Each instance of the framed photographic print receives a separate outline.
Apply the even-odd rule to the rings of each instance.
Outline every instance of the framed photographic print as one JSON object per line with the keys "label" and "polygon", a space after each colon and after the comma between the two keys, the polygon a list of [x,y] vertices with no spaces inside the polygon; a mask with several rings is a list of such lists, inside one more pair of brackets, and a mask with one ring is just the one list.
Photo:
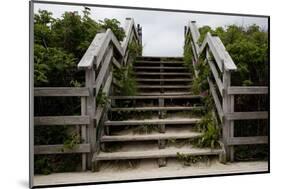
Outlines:
{"label": "framed photographic print", "polygon": [[30,1],[30,187],[62,186],[88,184],[158,180],[242,174],[269,173],[269,33],[270,29],[269,16],[227,13],[202,12],[198,11],[116,6],[46,1]]}

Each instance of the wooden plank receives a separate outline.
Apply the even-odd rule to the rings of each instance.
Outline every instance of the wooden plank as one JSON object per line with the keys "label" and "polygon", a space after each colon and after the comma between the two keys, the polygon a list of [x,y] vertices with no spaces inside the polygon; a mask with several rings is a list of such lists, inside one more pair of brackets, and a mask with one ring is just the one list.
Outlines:
{"label": "wooden plank", "polygon": [[156,92],[138,92],[138,95],[143,96],[151,96],[153,95],[158,96],[162,95],[163,96],[167,96],[176,95],[180,96],[185,95],[192,95],[192,92],[166,92],[162,93]]}
{"label": "wooden plank", "polygon": [[80,69],[86,69],[93,67],[94,61],[95,61],[98,54],[100,47],[101,49],[102,42],[103,42],[105,37],[105,33],[99,33],[95,36],[94,40],[91,43],[87,50],[80,61],[79,60],[78,67]]}
{"label": "wooden plank", "polygon": [[104,136],[101,139],[102,142],[115,142],[134,141],[144,141],[159,140],[178,139],[190,139],[197,138],[203,135],[201,134],[203,133],[188,131],[184,132],[176,133],[167,133],[169,132],[163,133],[145,134],[134,134],[122,135]]}
{"label": "wooden plank", "polygon": [[[83,144],[87,143],[87,126],[85,125],[81,125],[81,139]],[[81,97],[81,116],[86,115],[86,97]],[[85,153],[83,154],[82,155],[82,170],[85,171],[86,171],[87,163],[87,154]]]}
{"label": "wooden plank", "polygon": [[175,96],[171,96],[157,95],[159,96],[155,95],[157,96],[113,96],[109,97],[112,99],[121,100],[125,99],[123,100],[136,99],[156,99],[160,98],[169,99],[199,99],[203,97],[199,95],[189,95]]}
{"label": "wooden plank", "polygon": [[64,147],[64,145],[35,145],[34,148],[34,154],[64,154],[81,153],[89,153],[90,151],[90,145],[88,144],[77,144],[73,149],[69,149]]}
{"label": "wooden plank", "polygon": [[[231,137],[231,128],[233,124],[233,122],[224,118],[222,122],[222,138],[224,143],[227,144],[228,139]],[[223,92],[225,93],[222,99],[222,108],[225,116],[226,113],[232,113],[232,105],[234,105],[231,101],[231,97],[230,95],[226,95],[226,91]],[[231,75],[229,71],[225,70],[224,69],[223,76],[223,86],[226,90],[230,85],[231,87]],[[230,146],[226,145],[225,144],[226,157],[227,161],[231,160],[231,154],[232,154]]]}
{"label": "wooden plank", "polygon": [[177,157],[179,152],[180,153],[185,154],[190,156],[205,155],[218,155],[222,152],[221,151],[220,149],[198,148],[185,147],[184,149],[178,148],[170,148],[160,149],[162,150],[157,149],[138,151],[118,152],[114,152],[108,153],[102,152],[97,156],[96,160],[116,160],[135,159],[143,159],[164,158],[173,158]]}
{"label": "wooden plank", "polygon": [[94,118],[96,122],[96,125],[99,125],[100,121],[102,117],[106,107],[98,106],[98,109],[97,107],[95,118]]}
{"label": "wooden plank", "polygon": [[164,73],[158,72],[135,72],[136,75],[169,75],[184,76],[192,76],[192,75],[191,73],[175,72],[162,72]]}
{"label": "wooden plank", "polygon": [[90,122],[90,120],[89,116],[41,116],[37,116],[35,117],[34,118],[34,125],[82,125],[89,124]]}
{"label": "wooden plank", "polygon": [[259,111],[255,112],[240,112],[226,113],[225,116],[227,120],[243,120],[260,119],[268,119],[268,112],[266,111]]}
{"label": "wooden plank", "polygon": [[224,89],[223,84],[220,78],[216,68],[215,67],[214,62],[209,60],[207,60],[209,65],[212,72],[212,74],[216,82],[216,84],[218,87],[219,91],[221,95],[222,97],[224,92],[223,91]]}
{"label": "wooden plank", "polygon": [[97,129],[94,121],[94,117],[96,113],[96,96],[95,90],[91,87],[94,85],[95,81],[95,77],[96,71],[92,68],[85,70],[85,83],[86,87],[88,87],[90,92],[90,96],[86,98],[86,105],[87,111],[86,109],[87,114],[90,118],[90,122],[87,128],[87,134],[88,142],[90,143],[91,151],[89,155],[87,157],[87,169],[91,169],[91,165],[92,157],[96,152],[96,143]]}
{"label": "wooden plank", "polygon": [[230,86],[232,87],[228,87],[227,92],[229,94],[268,94],[268,87],[266,86]]}
{"label": "wooden plank", "polygon": [[192,107],[185,106],[181,106],[161,107],[157,106],[155,107],[137,107],[121,108],[110,108],[111,111],[158,111],[162,110],[171,111],[176,111],[183,110],[181,111],[188,110],[194,110],[196,109],[197,110],[205,108],[201,106],[190,106]]}
{"label": "wooden plank", "polygon": [[110,91],[110,89],[112,82],[113,76],[112,72],[110,72],[108,77],[102,90],[102,92],[108,96]]}
{"label": "wooden plank", "polygon": [[176,67],[172,66],[168,67],[164,67],[152,66],[134,66],[134,69],[145,69],[158,70],[162,69],[167,70],[186,70],[186,67],[180,67],[182,66]]}
{"label": "wooden plank", "polygon": [[121,67],[120,63],[114,58],[116,57],[113,57],[112,60],[113,65],[117,68],[120,69]]}
{"label": "wooden plank", "polygon": [[185,82],[189,82],[193,81],[193,79],[183,78],[170,78],[172,79],[168,78],[161,79],[155,78],[157,79],[153,78],[136,78],[136,81],[141,82],[145,82],[145,81],[149,82],[147,81],[154,82],[158,82],[162,81],[167,82],[178,82],[182,81]]}
{"label": "wooden plank", "polygon": [[137,65],[141,63],[142,64],[161,64],[159,63],[164,64],[177,64],[182,65],[183,63],[183,61],[174,61],[168,60],[170,61],[160,61],[156,60],[158,61],[150,60],[136,60],[136,64],[134,65]]}
{"label": "wooden plank", "polygon": [[222,122],[224,115],[220,101],[215,90],[214,85],[210,79],[208,77],[208,82],[210,87],[211,93],[213,97],[215,103],[216,109],[218,113],[219,117]]}
{"label": "wooden plank", "polygon": [[218,50],[216,46],[217,45],[214,41],[213,38],[209,32],[208,32],[206,36],[206,38],[207,42],[205,46],[201,46],[200,53],[201,55],[201,51],[202,53],[204,49],[207,45],[208,43],[208,46],[214,57],[216,61],[216,63],[221,72],[223,72],[223,58],[220,51],[219,52],[219,48]]}
{"label": "wooden plank", "polygon": [[34,88],[34,96],[89,96],[89,92],[88,88],[69,87],[36,87],[38,88]]}
{"label": "wooden plank", "polygon": [[216,36],[212,38],[214,39],[213,40],[216,44],[217,42],[217,46],[222,55],[222,57],[224,61],[224,68],[229,71],[232,71],[237,69],[237,67],[233,61],[231,57],[227,51],[220,38]]}
{"label": "wooden plank", "polygon": [[142,89],[149,89],[147,88],[156,89],[162,88],[169,89],[189,89],[193,87],[190,85],[137,85],[137,88]]}
{"label": "wooden plank", "polygon": [[235,137],[229,138],[228,143],[228,145],[241,145],[258,144],[267,144],[268,142],[268,136],[256,136],[252,137]]}
{"label": "wooden plank", "polygon": [[141,125],[146,124],[150,125],[167,124],[194,124],[201,120],[202,119],[196,118],[180,118],[176,119],[159,119],[141,120],[134,120],[116,121],[107,121],[106,120],[105,125],[110,126],[127,125]]}
{"label": "wooden plank", "polygon": [[96,94],[98,94],[100,88],[105,78],[105,76],[104,78],[106,72],[109,68],[110,63],[113,55],[113,50],[114,49],[110,48],[109,47],[108,52],[104,60],[101,68],[96,79]]}

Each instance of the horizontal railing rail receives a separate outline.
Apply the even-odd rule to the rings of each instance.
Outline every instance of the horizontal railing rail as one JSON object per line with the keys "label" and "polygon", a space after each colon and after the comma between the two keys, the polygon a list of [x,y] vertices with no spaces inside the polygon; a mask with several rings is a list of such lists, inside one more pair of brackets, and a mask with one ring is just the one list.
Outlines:
{"label": "horizontal railing rail", "polygon": [[268,86],[231,86],[231,72],[236,71],[237,67],[218,36],[212,36],[208,31],[201,45],[199,44],[200,34],[195,21],[191,21],[185,28],[185,45],[191,45],[192,53],[193,55],[192,62],[195,74],[195,77],[198,77],[198,71],[195,66],[199,63],[200,56],[204,58],[210,69],[212,78],[205,78],[208,80],[210,91],[214,101],[215,109],[221,122],[223,132],[222,136],[224,145],[226,152],[227,159],[234,160],[234,145],[255,144],[268,143],[268,136],[242,137],[234,137],[234,120],[268,119],[268,111],[237,112],[234,111],[234,95],[264,95],[268,94]]}
{"label": "horizontal railing rail", "polygon": [[49,145],[34,145],[34,154],[57,154],[82,153],[82,170],[90,169],[92,165],[92,159],[99,150],[99,133],[97,133],[97,128],[102,122],[106,120],[107,105],[104,106],[96,104],[96,99],[100,91],[107,96],[111,96],[112,84],[114,79],[113,76],[112,67],[119,69],[124,65],[128,64],[129,58],[129,51],[128,49],[130,42],[135,41],[141,45],[141,30],[140,26],[136,27],[133,19],[129,18],[126,18],[125,27],[124,26],[125,37],[123,41],[119,42],[113,32],[109,28],[103,33],[98,33],[93,40],[78,64],[78,69],[85,71],[85,87],[35,87],[34,92],[35,97],[81,97],[81,115],[57,116],[34,116],[34,127],[44,127],[75,126],[80,127],[81,144],[77,144],[73,149],[65,148],[63,144]]}

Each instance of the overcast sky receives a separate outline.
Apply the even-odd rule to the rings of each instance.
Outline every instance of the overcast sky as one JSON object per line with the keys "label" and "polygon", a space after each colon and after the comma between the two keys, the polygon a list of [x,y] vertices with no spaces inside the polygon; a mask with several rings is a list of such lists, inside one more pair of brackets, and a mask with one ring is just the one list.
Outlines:
{"label": "overcast sky", "polygon": [[[191,20],[196,20],[198,27],[205,25],[211,26],[213,28],[220,26],[224,27],[233,24],[247,26],[252,24],[256,24],[260,26],[264,29],[268,29],[267,22],[267,18],[234,16],[218,15],[203,14],[187,13],[169,12],[145,10],[135,10],[123,9],[109,8],[91,7],[91,15],[94,20],[102,20],[105,18],[117,18],[123,26],[126,17],[130,17],[134,18],[136,24],[140,24],[142,26],[143,42],[143,55],[148,56],[182,56],[183,52],[184,30],[184,26]],[[81,6],[55,5],[41,4],[35,3],[35,12],[38,12],[39,9],[43,9],[52,12],[54,17],[59,18],[66,11],[78,11],[80,15],[85,7]]]}

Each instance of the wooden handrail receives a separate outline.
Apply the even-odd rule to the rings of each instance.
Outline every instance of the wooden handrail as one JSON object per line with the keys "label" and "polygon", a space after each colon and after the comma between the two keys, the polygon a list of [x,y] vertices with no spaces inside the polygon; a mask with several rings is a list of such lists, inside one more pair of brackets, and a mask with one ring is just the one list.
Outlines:
{"label": "wooden handrail", "polygon": [[112,85],[114,80],[112,70],[112,66],[118,69],[120,69],[122,65],[127,65],[130,56],[128,48],[130,43],[134,40],[141,44],[139,34],[141,29],[136,27],[133,18],[126,18],[125,27],[125,37],[122,42],[119,42],[114,34],[111,29],[107,29],[105,33],[101,33],[97,34],[84,55],[78,64],[78,69],[85,69],[85,80],[86,86],[89,90],[89,96],[85,98],[87,103],[86,108],[87,115],[90,117],[90,122],[88,128],[90,148],[90,155],[88,155],[88,165],[91,165],[92,157],[94,161],[94,159],[99,150],[99,140],[101,133],[101,129],[97,129],[98,125],[102,127],[107,118],[108,105],[96,105],[96,98],[101,90],[106,96],[110,96]]}
{"label": "wooden handrail", "polygon": [[137,39],[138,41],[139,39],[138,34],[135,25],[134,20],[130,18],[127,18],[125,24],[125,32],[126,36],[121,43],[118,41],[116,37],[111,30],[112,29],[107,29],[105,33],[101,33],[97,34],[80,61],[78,64],[78,68],[81,69],[89,69],[93,67],[98,68],[105,54],[106,50],[109,46],[112,43],[114,47],[121,56],[124,56],[127,50],[130,39],[133,33]]}
{"label": "wooden handrail", "polygon": [[[254,144],[261,143],[257,140],[261,138],[263,139],[262,143],[267,143],[267,137],[234,137],[234,120],[261,119],[268,119],[268,111],[246,112],[234,112],[234,95],[241,95],[268,94],[268,86],[231,86],[231,72],[237,70],[237,67],[218,36],[212,36],[208,31],[201,45],[199,43],[200,34],[195,21],[191,21],[185,29],[185,45],[191,44],[193,56],[193,65],[196,77],[198,77],[198,72],[195,64],[198,63],[200,56],[205,56],[205,61],[209,66],[215,82],[213,83],[209,78],[205,78],[208,80],[210,91],[215,103],[215,108],[221,121],[223,133],[223,141],[226,152],[226,157],[232,161],[234,158],[234,150],[233,145]],[[217,88],[222,99],[222,105],[219,99],[215,88]],[[210,60],[210,53],[212,53],[215,61]],[[189,35],[191,40],[187,40]],[[220,77],[220,73],[222,74],[222,78]]]}

